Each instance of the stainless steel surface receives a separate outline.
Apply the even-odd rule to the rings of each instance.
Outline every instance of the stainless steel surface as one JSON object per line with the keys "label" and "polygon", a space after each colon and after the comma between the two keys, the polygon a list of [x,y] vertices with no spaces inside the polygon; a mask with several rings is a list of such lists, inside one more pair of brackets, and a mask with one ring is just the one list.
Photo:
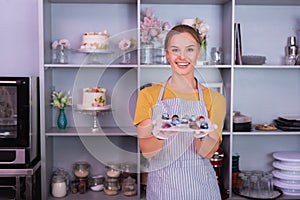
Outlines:
{"label": "stainless steel surface", "polygon": [[[4,186],[7,188],[11,188],[13,187],[14,192],[15,190],[15,200],[19,200],[23,199],[22,194],[22,187],[21,178],[24,177],[25,177],[25,193],[24,191],[25,196],[25,200],[33,200],[33,193],[38,192],[37,190],[36,192],[36,188],[33,188],[33,182],[37,182],[36,181],[40,182],[40,180],[33,180],[33,177],[37,170],[40,168],[41,164],[39,161],[35,166],[31,168],[11,169],[0,169],[0,178],[3,177],[14,177],[15,179],[15,185],[13,186]],[[35,184],[39,184],[41,183],[37,183]]]}
{"label": "stainless steel surface", "polygon": [[[25,156],[26,153],[24,148],[20,149],[0,149],[0,152],[15,152],[15,160],[14,160],[10,162],[0,162],[0,164],[24,164],[25,162],[25,158],[26,154]],[[0,170],[1,172],[1,168]]]}
{"label": "stainless steel surface", "polygon": [[0,177],[7,177],[22,176],[33,175],[37,169],[41,166],[41,164],[39,161],[34,167],[30,168],[24,168],[16,169],[12,168],[0,169]]}

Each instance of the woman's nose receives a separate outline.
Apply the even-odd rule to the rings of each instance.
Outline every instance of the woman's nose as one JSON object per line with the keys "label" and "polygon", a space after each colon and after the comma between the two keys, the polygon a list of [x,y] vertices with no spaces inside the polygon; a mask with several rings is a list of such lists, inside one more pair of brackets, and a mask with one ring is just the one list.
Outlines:
{"label": "woman's nose", "polygon": [[185,51],[180,51],[179,56],[182,60],[183,59],[185,58]]}

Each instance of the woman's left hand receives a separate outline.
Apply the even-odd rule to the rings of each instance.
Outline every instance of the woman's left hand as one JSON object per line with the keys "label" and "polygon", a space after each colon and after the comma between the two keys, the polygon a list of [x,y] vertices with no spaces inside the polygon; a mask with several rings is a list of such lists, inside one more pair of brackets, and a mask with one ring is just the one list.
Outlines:
{"label": "woman's left hand", "polygon": [[214,131],[213,131],[209,133],[207,137],[202,140],[200,139],[194,139],[194,143],[196,147],[196,149],[199,155],[204,158],[209,159],[211,158],[218,149],[219,148],[220,140],[219,135]]}

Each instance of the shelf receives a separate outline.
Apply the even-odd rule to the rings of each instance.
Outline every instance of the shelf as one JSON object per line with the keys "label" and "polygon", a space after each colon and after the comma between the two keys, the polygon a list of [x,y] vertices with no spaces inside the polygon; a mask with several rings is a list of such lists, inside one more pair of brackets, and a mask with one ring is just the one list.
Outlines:
{"label": "shelf", "polygon": [[[208,68],[231,68],[231,65],[197,65],[196,68],[205,68],[203,69]],[[156,64],[152,64],[150,65],[140,65],[141,68],[169,68],[172,66],[168,65]]]}
{"label": "shelf", "polygon": [[[298,196],[288,196],[283,194],[281,197],[280,197],[276,199],[289,200],[299,200],[300,197]],[[228,198],[228,200],[236,200],[247,199],[242,197],[241,197],[237,195],[233,194],[231,198]]]}
{"label": "shelf", "polygon": [[300,137],[300,132],[290,132],[278,130],[276,131],[260,131],[254,130],[256,131],[246,132],[233,132],[233,135],[239,135],[256,136],[261,136],[259,135],[268,136],[276,136],[293,135],[299,135]]}
{"label": "shelf", "polygon": [[285,1],[281,0],[236,0],[236,5],[276,5],[274,6],[279,5],[300,5],[300,1],[298,0],[283,0]]}
{"label": "shelf", "polygon": [[124,196],[121,191],[120,191],[118,195],[112,196],[105,195],[104,192],[97,192],[89,191],[83,194],[75,193],[77,194],[70,194],[63,198],[56,198],[49,196],[48,200],[75,200],[73,199],[80,200],[96,199],[107,200],[125,200],[123,199],[130,200],[136,200],[141,199],[137,196],[131,196],[133,197]]}
{"label": "shelf", "polygon": [[84,64],[85,65],[80,64],[44,64],[44,67],[45,69],[50,68],[81,68],[135,68],[138,66],[135,64],[126,65],[116,64]]}
{"label": "shelf", "polygon": [[132,3],[136,4],[138,2],[135,0],[49,0],[50,2],[55,3],[93,3],[110,4],[128,4]]}
{"label": "shelf", "polygon": [[99,128],[99,131],[97,131],[93,132],[90,127],[69,127],[65,129],[58,129],[57,127],[53,127],[46,131],[46,136],[69,136],[73,137],[80,136],[135,136],[137,135],[136,130],[134,127],[107,127]]}
{"label": "shelf", "polygon": [[144,4],[198,4],[215,5],[220,5],[224,4],[228,2],[230,2],[230,0],[184,0],[186,1],[178,0],[141,0],[141,3]]}
{"label": "shelf", "polygon": [[234,68],[246,68],[261,69],[300,69],[300,65],[234,65]]}

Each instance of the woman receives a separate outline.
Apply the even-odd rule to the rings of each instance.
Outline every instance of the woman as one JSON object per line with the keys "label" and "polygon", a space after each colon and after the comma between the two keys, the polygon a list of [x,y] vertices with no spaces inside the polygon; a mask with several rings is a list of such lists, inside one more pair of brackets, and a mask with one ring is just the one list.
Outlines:
{"label": "woman", "polygon": [[[194,76],[194,71],[197,60],[201,54],[201,40],[198,34],[192,27],[185,25],[178,25],[171,29],[167,35],[165,41],[166,57],[169,61],[172,69],[172,74],[166,82],[147,87],[140,91],[138,98],[134,122],[137,127],[140,148],[144,157],[149,159],[149,168],[147,188],[147,200],[199,200],[203,199],[208,200],[214,200],[221,199],[216,177],[215,173],[209,159],[218,148],[222,138],[222,130],[224,121],[226,105],[224,96],[199,84]],[[152,132],[158,129],[151,123],[161,117],[163,113],[167,113],[171,116],[176,115],[181,116],[188,115],[203,116],[219,127],[215,130],[211,131],[206,138],[198,139],[188,132],[174,132],[164,139],[160,139],[154,136]]]}

